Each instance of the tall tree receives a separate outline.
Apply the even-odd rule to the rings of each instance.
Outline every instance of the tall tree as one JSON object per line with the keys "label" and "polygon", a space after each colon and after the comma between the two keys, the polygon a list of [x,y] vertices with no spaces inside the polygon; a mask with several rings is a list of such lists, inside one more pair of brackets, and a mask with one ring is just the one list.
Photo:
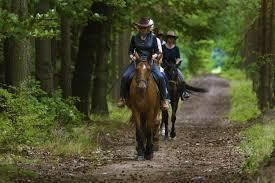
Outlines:
{"label": "tall tree", "polygon": [[62,49],[61,57],[62,61],[61,70],[61,87],[63,91],[63,95],[65,98],[69,96],[71,96],[71,20],[65,15],[64,14],[61,18],[61,45]]}
{"label": "tall tree", "polygon": [[261,8],[259,30],[260,50],[259,48],[260,53],[259,66],[259,85],[258,92],[259,102],[260,108],[264,111],[272,107],[272,103],[273,89],[273,73],[272,68],[273,70],[273,64],[274,60],[272,54],[272,44],[274,44],[272,41],[273,33],[272,28],[274,14],[273,16],[273,5],[272,1],[268,0],[262,0],[261,3]]}
{"label": "tall tree", "polygon": [[[45,38],[37,38],[36,41],[36,65],[35,63],[36,69],[36,75],[37,79],[41,82],[41,88],[50,94],[53,93],[54,87],[53,68],[52,64],[51,49],[51,39]],[[50,5],[49,0],[40,0],[37,9],[38,13],[46,13],[50,10]]]}
{"label": "tall tree", "polygon": [[113,7],[107,4],[100,2],[93,4],[94,11],[107,17],[107,20],[103,21],[98,21],[94,22],[94,35],[98,35],[93,37],[93,42],[98,45],[94,51],[96,51],[94,59],[95,63],[95,68],[94,72],[95,72],[93,81],[94,81],[92,97],[92,106],[91,108],[93,113],[106,114],[108,113],[107,99],[108,67],[108,62],[110,54],[111,32],[111,25],[113,13]]}
{"label": "tall tree", "polygon": [[72,84],[72,95],[76,97],[79,97],[80,101],[77,105],[77,108],[83,113],[87,115],[89,115],[90,111],[89,100],[91,88],[91,82],[92,74],[94,66],[93,60],[94,54],[94,50],[95,50],[97,46],[95,42],[93,42],[93,37],[99,35],[94,35],[94,26],[92,20],[89,20],[86,26],[84,27],[79,39],[79,47],[76,61],[75,66],[75,70],[73,75]]}
{"label": "tall tree", "polygon": [[[5,51],[6,75],[6,83],[12,85],[18,85],[27,78],[30,74],[30,70],[28,62],[31,62],[31,58],[30,53],[31,53],[30,46],[30,41],[26,34],[25,36],[23,36],[17,37],[13,36],[9,38],[5,41],[5,46],[4,51]],[[19,20],[23,21],[28,15],[28,0],[11,0],[10,7],[11,12],[17,15]]]}

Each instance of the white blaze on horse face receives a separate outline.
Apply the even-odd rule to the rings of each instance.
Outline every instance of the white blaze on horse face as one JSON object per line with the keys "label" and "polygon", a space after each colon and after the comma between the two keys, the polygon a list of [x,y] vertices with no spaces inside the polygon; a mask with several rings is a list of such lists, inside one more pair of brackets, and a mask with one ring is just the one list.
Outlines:
{"label": "white blaze on horse face", "polygon": [[146,65],[144,64],[142,68],[143,69],[145,70],[146,69]]}

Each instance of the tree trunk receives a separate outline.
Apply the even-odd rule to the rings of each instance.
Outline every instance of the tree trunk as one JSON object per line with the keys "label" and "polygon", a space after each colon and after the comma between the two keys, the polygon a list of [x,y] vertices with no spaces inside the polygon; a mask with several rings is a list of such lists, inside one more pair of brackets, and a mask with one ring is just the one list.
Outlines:
{"label": "tree trunk", "polygon": [[98,35],[94,37],[94,43],[98,43],[95,60],[96,65],[94,80],[93,78],[94,83],[92,97],[92,111],[93,113],[102,114],[108,114],[107,98],[108,78],[108,63],[110,51],[111,35],[111,27],[112,11],[113,13],[112,7],[109,6],[104,3],[99,2],[94,4],[94,10],[99,11],[98,13],[103,14],[109,19],[107,21],[99,22],[94,22],[94,26],[95,34],[93,35]]}
{"label": "tree trunk", "polygon": [[62,51],[61,56],[62,60],[61,73],[61,87],[63,91],[63,96],[66,98],[70,96],[71,96],[71,22],[69,19],[69,18],[63,16],[61,19],[61,43]]}
{"label": "tree trunk", "polygon": [[275,24],[275,0],[272,0],[271,20],[271,27],[270,29],[272,30],[271,35],[271,61],[270,72],[269,76],[271,84],[270,93],[271,94],[270,99],[271,108],[273,108],[275,105],[275,30],[274,32]]}
{"label": "tree trunk", "polygon": [[[27,37],[16,39],[15,37],[11,37],[13,38],[10,38],[5,41],[5,45],[4,47],[5,53],[4,58],[5,56],[6,70],[6,83],[10,85],[14,85],[16,86],[18,85],[27,78],[30,74],[30,70],[28,62],[32,61],[31,60],[30,41]],[[11,12],[12,12],[18,15],[20,21],[27,17],[28,13],[28,1],[26,0],[12,0],[11,3]]]}
{"label": "tree trunk", "polygon": [[271,1],[263,0],[262,1],[261,13],[260,20],[260,52],[261,58],[259,64],[260,67],[259,72],[260,81],[258,90],[259,104],[262,111],[265,111],[272,107],[273,86],[272,88],[273,79],[272,76],[273,76],[272,65],[273,60],[272,51],[272,43],[273,45],[272,39],[273,35],[272,31],[273,13],[273,6]]}
{"label": "tree trunk", "polygon": [[80,111],[88,116],[90,107],[89,106],[89,99],[91,88],[91,79],[94,66],[94,61],[93,57],[95,57],[94,52],[94,51],[98,45],[94,42],[93,36],[99,36],[97,35],[93,35],[94,33],[94,26],[90,20],[87,25],[83,30],[80,36],[79,43],[79,47],[75,67],[75,69],[72,82],[72,92],[73,96],[78,97],[79,97],[80,101],[77,105],[77,107]]}
{"label": "tree trunk", "polygon": [[[36,41],[36,75],[37,79],[41,82],[41,88],[47,92],[48,94],[52,94],[54,90],[53,70],[51,52],[51,41],[50,39],[46,39],[38,38]],[[49,0],[40,0],[38,6],[38,12],[41,13],[46,13],[49,9]]]}
{"label": "tree trunk", "polygon": [[118,38],[118,34],[117,32],[113,34],[112,42],[111,53],[111,61],[112,69],[113,71],[111,76],[109,76],[109,77],[112,82],[111,91],[112,89],[112,98],[114,99],[118,99],[119,97],[119,93],[120,87],[119,82],[117,82],[119,79],[120,70],[119,65],[119,49]]}

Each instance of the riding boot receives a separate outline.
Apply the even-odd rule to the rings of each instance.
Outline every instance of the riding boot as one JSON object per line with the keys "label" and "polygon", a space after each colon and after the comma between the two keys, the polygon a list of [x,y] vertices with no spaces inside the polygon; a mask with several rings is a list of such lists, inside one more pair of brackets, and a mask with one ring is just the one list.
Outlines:
{"label": "riding boot", "polygon": [[121,81],[120,92],[120,99],[118,103],[117,102],[117,106],[122,108],[123,107],[126,105],[126,100],[129,96],[129,88],[131,81],[133,75],[135,70],[135,64],[132,62],[127,68],[123,74]]}
{"label": "riding boot", "polygon": [[190,93],[189,92],[186,88],[186,84],[184,80],[184,78],[180,70],[178,68],[178,76],[180,83],[179,85],[180,87],[181,100],[188,99],[190,97]]}
{"label": "riding boot", "polygon": [[121,108],[125,107],[126,103],[126,100],[124,98],[120,98],[118,104],[117,102],[117,107]]}
{"label": "riding boot", "polygon": [[168,91],[167,93],[167,88],[166,84],[165,79],[162,73],[161,73],[156,65],[157,64],[153,64],[151,69],[152,73],[155,77],[157,80],[157,84],[159,88],[161,101],[161,106],[162,110],[168,110],[169,108],[169,101],[167,95]]}
{"label": "riding boot", "polygon": [[165,99],[161,101],[161,107],[163,111],[164,109],[164,111],[169,109],[169,100],[167,99]]}
{"label": "riding boot", "polygon": [[190,97],[190,93],[189,92],[186,88],[185,85],[186,84],[184,81],[180,83],[181,87],[181,98],[182,102],[184,99],[188,99]]}

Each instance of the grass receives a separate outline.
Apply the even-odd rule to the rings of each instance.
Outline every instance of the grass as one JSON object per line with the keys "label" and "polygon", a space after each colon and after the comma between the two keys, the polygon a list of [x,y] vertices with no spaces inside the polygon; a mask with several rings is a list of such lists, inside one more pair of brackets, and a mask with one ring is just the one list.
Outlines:
{"label": "grass", "polygon": [[68,155],[66,156],[75,155],[86,154],[90,152],[95,150],[100,147],[101,139],[103,134],[111,136],[115,136],[120,129],[126,124],[130,117],[130,112],[127,108],[121,109],[117,108],[113,103],[109,103],[109,115],[104,116],[100,115],[91,115],[92,123],[90,124],[84,124],[77,127],[71,128],[68,132],[68,129],[58,129],[53,132],[54,137],[52,141],[42,148],[51,150],[54,154],[61,155]]}
{"label": "grass", "polygon": [[14,182],[12,181],[16,178],[24,177],[33,178],[34,178],[38,175],[34,172],[29,170],[25,170],[19,169],[16,165],[12,164],[0,164],[0,178],[1,176],[0,183]]}
{"label": "grass", "polygon": [[[243,166],[243,172],[248,173],[254,173],[261,165],[265,160],[269,159],[272,153],[275,149],[275,121],[264,123],[260,122],[248,128],[241,132],[243,139],[240,145],[240,147],[246,156]],[[252,82],[246,78],[245,74],[240,70],[229,70],[222,74],[222,78],[223,77],[230,80],[231,111],[228,115],[229,119],[232,121],[240,123],[245,123],[249,121],[258,117],[261,113],[258,107],[257,102],[256,94],[252,89]]]}
{"label": "grass", "polygon": [[228,116],[230,120],[235,122],[244,123],[259,116],[261,113],[258,107],[257,102],[256,94],[255,93],[252,89],[252,82],[248,79],[246,78],[244,73],[242,71],[238,70],[231,70],[222,74],[223,77],[229,79],[230,81],[230,88],[231,104],[231,108],[230,112]]}
{"label": "grass", "polygon": [[243,166],[243,168],[244,172],[249,173],[254,173],[265,160],[269,159],[272,153],[275,149],[275,121],[265,124],[257,124],[249,128],[242,132],[243,137],[244,135],[244,139],[242,142],[240,146],[247,156],[246,160]]}

